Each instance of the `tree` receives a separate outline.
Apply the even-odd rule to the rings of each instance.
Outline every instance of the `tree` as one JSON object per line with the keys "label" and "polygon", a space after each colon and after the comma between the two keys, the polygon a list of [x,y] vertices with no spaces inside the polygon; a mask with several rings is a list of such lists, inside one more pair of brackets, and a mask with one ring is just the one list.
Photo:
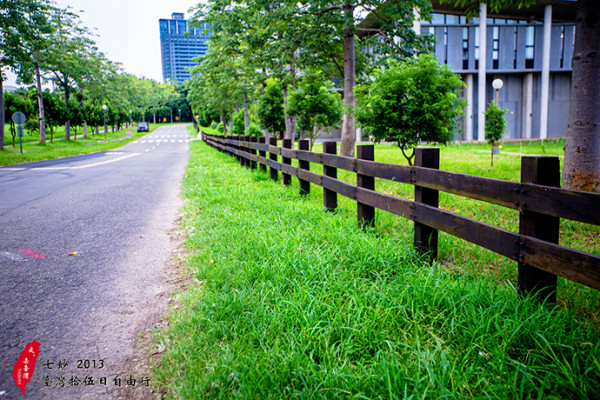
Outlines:
{"label": "tree", "polygon": [[52,74],[51,80],[63,89],[67,118],[65,125],[65,139],[70,139],[70,127],[71,123],[70,114],[70,103],[71,93],[77,89],[78,85],[84,78],[89,70],[88,59],[91,57],[89,53],[97,52],[94,42],[88,37],[89,33],[87,29],[83,28],[78,25],[78,16],[67,10],[57,10],[53,17],[54,23],[56,27],[50,39],[53,45],[49,51],[49,56],[44,68]]}
{"label": "tree", "polygon": [[53,141],[54,133],[56,127],[65,123],[67,118],[64,104],[61,100],[57,95],[52,93],[48,90],[43,91],[43,99],[45,106],[45,116],[47,124],[50,130],[50,138],[51,142]]}
{"label": "tree", "polygon": [[273,79],[268,79],[266,82],[266,86],[263,94],[258,98],[256,112],[262,126],[270,132],[276,135],[282,136],[285,129],[283,102],[283,91],[281,82]]}
{"label": "tree", "polygon": [[356,33],[360,26],[368,17],[370,20],[367,28],[373,37],[373,49],[384,55],[392,55],[400,59],[429,48],[428,36],[417,36],[413,29],[414,9],[420,10],[422,19],[429,19],[431,4],[426,0],[395,0],[391,1],[375,0],[364,0],[353,2],[348,0],[340,1],[322,0],[303,4],[306,8],[306,12],[320,16],[319,23],[334,27],[333,38],[342,41],[343,45],[344,75],[344,102],[345,110],[342,129],[342,140],[340,153],[345,156],[353,157],[356,138],[354,117],[352,112],[355,106],[354,88],[356,84],[356,72],[355,68],[356,54]]}
{"label": "tree", "polygon": [[[0,0],[0,69],[6,66],[12,69],[27,83],[32,82],[31,75],[35,73],[38,92],[39,116],[39,133],[41,142],[45,143],[45,123],[40,74],[40,54],[49,47],[48,37],[53,30],[51,16],[55,9],[48,0]],[[4,73],[0,70],[0,149],[2,149],[4,134],[4,106],[2,85],[4,78]]]}
{"label": "tree", "polygon": [[[600,59],[598,55],[598,43],[600,43],[600,3],[596,0],[577,0],[576,7],[576,32],[574,46],[572,83],[562,177],[562,186],[568,189],[600,192],[600,112]],[[515,5],[519,7],[527,7],[535,3],[535,0],[488,0],[489,6],[492,12],[497,12],[504,7]],[[477,14],[482,0],[455,0],[455,6],[466,7],[468,18]],[[442,2],[451,2],[454,0],[442,0]]]}
{"label": "tree", "polygon": [[420,55],[417,57],[408,59],[401,63],[390,61],[389,67],[379,72],[371,86],[359,86],[358,94],[357,120],[376,141],[384,141],[396,142],[410,166],[414,155],[414,149],[420,142],[435,142],[444,144],[453,139],[465,102],[459,95],[464,85],[458,76],[445,65],[440,65],[434,55]]}
{"label": "tree", "polygon": [[29,119],[35,114],[35,103],[31,99],[30,92],[24,89],[20,89],[13,93],[5,93],[5,121],[9,124],[12,137],[12,143],[14,148],[15,146],[16,130],[14,122],[12,120],[12,116],[14,113],[19,111],[24,113]]}
{"label": "tree", "polygon": [[486,124],[484,129],[487,142],[491,144],[491,166],[493,166],[493,162],[494,148],[505,133],[506,127],[506,122],[504,116],[507,110],[506,109],[502,109],[497,105],[495,101],[489,102],[489,104],[485,113],[486,119]]}
{"label": "tree", "polygon": [[600,3],[596,0],[578,0],[577,7],[575,46],[573,57],[573,68],[572,83],[563,168],[563,186],[569,189],[600,192],[600,58],[598,54],[600,39]]}
{"label": "tree", "polygon": [[310,141],[310,150],[312,151],[313,145],[319,130],[334,125],[340,121],[343,115],[343,111],[339,95],[331,90],[333,84],[327,85],[324,80],[322,74],[312,72],[308,74],[301,82],[298,89],[291,93],[286,109],[287,114],[297,117],[298,125],[301,130],[308,133]]}

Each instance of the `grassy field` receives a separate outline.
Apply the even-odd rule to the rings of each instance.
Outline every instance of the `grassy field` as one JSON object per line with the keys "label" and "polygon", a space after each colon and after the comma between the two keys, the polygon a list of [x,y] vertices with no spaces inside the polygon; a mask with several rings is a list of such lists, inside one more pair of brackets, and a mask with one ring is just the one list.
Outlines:
{"label": "grassy field", "polygon": [[[103,130],[97,134],[90,132],[87,137],[81,136],[82,131],[78,128],[76,140],[72,130],[70,140],[64,140],[64,127],[58,128],[54,135],[54,141],[50,143],[50,132],[47,133],[47,142],[43,144],[39,142],[39,136],[37,134],[25,134],[23,138],[23,154],[20,153],[19,140],[17,136],[15,143],[15,147],[12,146],[12,137],[8,131],[8,125],[5,133],[4,150],[0,151],[0,166],[26,163],[30,162],[53,159],[102,151],[110,150],[121,146],[148,134],[147,132],[137,132],[137,124],[134,127],[113,132],[109,129],[105,139]],[[161,125],[159,124],[150,124],[150,133]],[[126,137],[128,132],[131,132],[132,136],[121,140],[116,140]]]}
{"label": "grassy field", "polygon": [[[166,348],[153,380],[172,398],[349,398],[353,399],[396,398],[558,398],[591,399],[600,397],[600,334],[596,318],[599,300],[597,292],[559,280],[559,307],[541,306],[517,295],[514,283],[516,264],[441,234],[440,262],[429,266],[412,251],[412,223],[388,214],[378,212],[376,228],[366,231],[356,228],[356,204],[341,197],[339,210],[333,213],[322,210],[322,190],[313,186],[310,196],[299,197],[296,179],[289,189],[270,181],[266,175],[241,168],[235,160],[198,142],[191,144],[192,155],[183,184],[185,198],[183,228],[187,234],[189,286],[176,296],[178,305],[171,315],[169,329],[156,335],[157,345]],[[469,161],[466,172],[518,180],[518,174],[509,155],[498,156],[498,167],[491,170],[486,146],[458,145],[459,149],[442,152],[442,169],[452,170],[454,163]],[[461,212],[514,228],[513,216],[442,195],[443,206],[461,208]],[[376,148],[376,160],[400,162],[399,151],[383,145]],[[407,186],[377,181],[378,190],[412,197]],[[356,179],[350,175],[340,174],[343,180]]]}

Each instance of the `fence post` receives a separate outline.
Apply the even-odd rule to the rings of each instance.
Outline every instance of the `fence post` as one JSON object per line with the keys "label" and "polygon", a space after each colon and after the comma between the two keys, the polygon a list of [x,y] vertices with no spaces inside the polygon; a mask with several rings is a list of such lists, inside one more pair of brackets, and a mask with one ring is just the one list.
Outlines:
{"label": "fence post", "polygon": [[[361,203],[357,201],[357,218],[359,227],[370,227],[374,226],[375,220],[375,208]],[[374,145],[359,145],[357,148],[357,159],[374,161]],[[363,188],[370,190],[375,190],[375,178],[367,175],[357,174],[357,186]]]}
{"label": "fence post", "polygon": [[[278,170],[272,167],[270,169],[270,176],[273,181],[278,181]],[[277,146],[277,140],[275,137],[271,137],[270,139],[269,137],[269,144],[272,146]],[[277,154],[272,152],[270,152],[269,156],[270,160],[273,160],[277,162],[278,158]]]}
{"label": "fence post", "polygon": [[[286,173],[282,173],[282,181],[283,185],[287,185],[286,186],[291,184],[291,175]],[[291,139],[285,139],[284,138],[282,147],[288,149],[292,149],[293,147],[293,140]],[[286,157],[282,157],[282,163],[287,165],[291,165],[291,158]]]}
{"label": "fence post", "polygon": [[[432,261],[437,259],[438,247],[438,230],[415,221],[414,226],[414,245],[416,250],[422,253],[428,254]],[[415,151],[415,166],[428,168],[439,169],[439,148],[417,148]],[[425,204],[434,207],[439,207],[439,192],[436,190],[422,187],[415,185],[415,202]]]}
{"label": "fence post", "polygon": [[[245,146],[245,143],[249,141],[247,140],[250,139],[246,136],[239,136],[241,142],[241,150],[244,154],[248,152],[248,150]],[[242,157],[241,161],[243,166],[247,166],[247,168],[250,164],[248,159],[246,157],[245,159],[245,154]]]}
{"label": "fence post", "polygon": [[[248,144],[250,141],[250,137],[248,136],[242,136],[243,139],[245,143],[243,143],[247,146],[247,142]],[[245,165],[250,168],[251,168],[251,161],[249,158],[245,158]],[[246,153],[247,157],[251,152],[250,148],[248,147],[245,147],[245,151],[247,154]]]}
{"label": "fence post", "polygon": [[[310,181],[299,179],[300,187],[300,195],[308,195],[310,192]],[[309,144],[310,144],[308,139],[303,139],[298,142],[299,146],[299,150],[303,150],[308,151],[309,149]],[[310,161],[299,160],[299,168],[310,172]]]}
{"label": "fence post", "polygon": [[[251,143],[257,143],[257,137],[254,136],[250,136],[249,139]],[[257,168],[256,161],[251,161],[250,164],[251,169],[255,169]],[[257,150],[255,149],[250,149],[250,154],[255,155],[257,154]]]}
{"label": "fence post", "polygon": [[[261,144],[265,144],[266,142],[266,138],[263,136],[258,138],[258,142]],[[266,172],[266,164],[260,163],[260,171],[262,172]],[[259,156],[267,158],[266,157],[266,152],[261,150],[260,152],[259,150]]]}
{"label": "fence post", "polygon": [[[334,211],[337,207],[337,193],[331,190],[325,188],[323,189],[324,197],[324,207],[329,211]],[[337,150],[337,143],[333,141],[331,142],[323,142],[323,152],[327,154],[336,154]],[[328,166],[323,166],[324,175],[332,178],[337,179],[337,168]]]}
{"label": "fence post", "polygon": [[[234,141],[238,140],[237,136],[230,136],[229,139],[233,141]],[[233,153],[232,155],[239,161],[240,161],[240,158],[238,154]],[[239,146],[237,145],[232,145],[232,148],[235,150],[239,150]]]}
{"label": "fence post", "polygon": [[[548,303],[556,303],[556,296],[557,276],[553,274],[519,262],[518,267],[518,284],[519,292],[524,295],[533,294],[540,300],[546,299]],[[521,182],[556,187],[560,187],[560,163],[558,157],[546,156],[523,156],[521,160]],[[534,237],[549,242],[558,244],[560,218],[523,210],[520,214],[519,227],[519,234]]]}

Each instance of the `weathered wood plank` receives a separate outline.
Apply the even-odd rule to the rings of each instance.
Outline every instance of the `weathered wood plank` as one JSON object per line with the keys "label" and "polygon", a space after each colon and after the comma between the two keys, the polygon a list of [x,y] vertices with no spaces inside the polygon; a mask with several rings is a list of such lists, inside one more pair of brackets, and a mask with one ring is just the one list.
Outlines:
{"label": "weathered wood plank", "polygon": [[[533,295],[542,300],[546,299],[551,303],[556,303],[557,275],[520,261],[518,267],[518,284],[519,292],[524,295]],[[521,157],[521,182],[528,183],[542,184],[546,186],[560,186],[560,162],[558,157]],[[560,218],[530,211],[522,211],[519,216],[519,234],[533,237],[555,244],[559,243],[559,232]]]}
{"label": "weathered wood plank", "polygon": [[600,257],[598,256],[572,249],[531,237],[521,236],[520,257],[520,261],[545,271],[582,284],[598,290],[600,290]]}
{"label": "weathered wood plank", "polygon": [[413,202],[411,201],[380,193],[370,190],[362,188],[356,188],[356,200],[384,211],[386,211],[405,218],[411,218],[412,212],[412,206]]}
{"label": "weathered wood plank", "polygon": [[495,252],[516,261],[519,259],[519,235],[515,233],[492,226],[475,220],[422,204],[413,203],[413,215],[412,219],[424,224],[475,244]]}
{"label": "weathered wood plank", "polygon": [[[259,137],[259,146],[256,147],[259,149],[259,156],[265,158],[266,158],[266,151],[265,151],[267,147],[266,143],[266,139],[263,135],[262,137]],[[262,162],[260,164],[260,171],[262,172],[266,172],[266,163]]]}
{"label": "weathered wood plank", "polygon": [[[322,185],[325,188],[323,192],[324,200],[324,206],[327,210],[332,211],[337,208],[337,194],[335,190],[327,188],[326,186]],[[323,159],[325,159],[327,155],[335,155],[337,150],[337,146],[336,142],[324,142],[323,145]],[[324,165],[323,169],[324,179],[327,177],[332,178],[331,181],[337,181],[337,170],[335,167]]]}
{"label": "weathered wood plank", "polygon": [[[300,193],[302,195],[308,195],[310,192],[310,181],[302,179],[299,179]],[[309,150],[310,142],[307,138],[299,141],[299,150],[303,150],[307,151]],[[308,171],[310,170],[310,162],[303,160],[299,160],[299,168]]]}
{"label": "weathered wood plank", "polygon": [[[357,219],[359,227],[373,227],[375,224],[375,209],[373,206],[357,201]],[[373,191],[375,190],[375,178],[371,176],[357,173],[357,187],[364,188]],[[357,148],[357,158],[363,160],[374,160],[374,145],[359,145]]]}
{"label": "weathered wood plank", "polygon": [[[277,152],[275,150],[279,149],[276,145],[277,143],[277,139],[272,137],[270,138],[269,139],[269,147],[268,145],[269,156],[270,160],[277,162],[278,158]],[[278,179],[278,169],[280,168],[275,168],[270,164],[268,165],[272,168],[270,168],[270,177],[273,181],[277,181]]]}
{"label": "weathered wood plank", "polygon": [[[427,225],[421,223],[417,220],[414,224],[414,246],[417,251],[428,255],[431,260],[437,259],[438,245],[438,231]],[[417,148],[415,151],[415,165],[420,167],[439,170],[439,148]],[[415,184],[414,189],[415,202],[424,204],[437,208],[439,205],[439,193],[437,190],[416,185]]]}
{"label": "weathered wood plank", "polygon": [[412,172],[413,168],[409,166],[400,165],[363,160],[359,160],[356,164],[356,172],[361,174],[402,183],[411,183],[412,177]]}
{"label": "weathered wood plank", "polygon": [[[289,174],[284,173],[282,176],[282,185],[287,186],[291,185],[291,175]],[[284,149],[291,149],[293,145],[293,141],[290,139],[284,139],[282,145]],[[287,165],[291,165],[292,158],[286,157],[287,156],[282,156],[282,163]]]}

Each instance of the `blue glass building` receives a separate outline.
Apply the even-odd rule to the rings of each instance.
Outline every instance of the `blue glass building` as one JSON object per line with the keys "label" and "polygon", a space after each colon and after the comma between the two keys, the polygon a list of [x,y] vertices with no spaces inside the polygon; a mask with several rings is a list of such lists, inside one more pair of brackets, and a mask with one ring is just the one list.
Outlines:
{"label": "blue glass building", "polygon": [[198,63],[195,58],[203,56],[208,50],[209,31],[205,31],[206,25],[204,24],[195,28],[190,27],[185,19],[183,13],[173,13],[171,19],[159,19],[163,78],[164,82],[168,80],[180,84],[191,78],[190,69]]}

